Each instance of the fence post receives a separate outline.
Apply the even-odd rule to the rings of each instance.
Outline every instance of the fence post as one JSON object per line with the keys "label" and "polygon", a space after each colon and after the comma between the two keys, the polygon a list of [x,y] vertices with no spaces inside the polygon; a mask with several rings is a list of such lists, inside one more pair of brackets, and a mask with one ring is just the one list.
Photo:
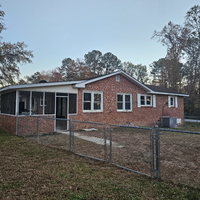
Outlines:
{"label": "fence post", "polygon": [[71,123],[72,119],[70,119],[69,124],[69,130],[70,132],[69,137],[69,141],[70,145],[69,146],[69,150],[72,151],[72,124]]}
{"label": "fence post", "polygon": [[154,137],[155,139],[154,134],[154,127],[152,127],[152,131],[150,135],[150,141],[151,155],[151,177],[154,178],[154,170],[155,172],[154,165],[154,147],[155,149],[154,144]]}
{"label": "fence post", "polygon": [[156,146],[156,178],[159,179],[160,177],[160,142],[159,133],[159,129],[157,125],[155,127],[155,132]]}
{"label": "fence post", "polygon": [[71,127],[72,131],[71,133],[72,133],[71,137],[72,135],[72,152],[74,152],[74,123],[72,119],[71,121],[71,125],[72,129]]}
{"label": "fence post", "polygon": [[106,147],[107,143],[106,145],[107,140],[106,129],[106,124],[105,122],[104,129],[104,135],[105,149],[105,161],[107,161],[107,145]]}
{"label": "fence post", "polygon": [[39,117],[37,117],[37,141],[39,144]]}
{"label": "fence post", "polygon": [[110,164],[112,164],[112,134],[111,123],[109,127],[110,133]]}
{"label": "fence post", "polygon": [[16,136],[18,136],[18,114],[16,117]]}

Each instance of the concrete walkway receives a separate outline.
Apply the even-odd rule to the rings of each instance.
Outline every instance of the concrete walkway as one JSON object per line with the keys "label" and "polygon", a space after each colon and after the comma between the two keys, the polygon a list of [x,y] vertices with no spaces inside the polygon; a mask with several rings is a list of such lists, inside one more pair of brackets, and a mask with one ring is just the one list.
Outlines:
{"label": "concrete walkway", "polygon": [[[82,139],[85,140],[96,143],[96,144],[105,145],[105,140],[102,138],[93,137],[82,135],[78,133],[74,133],[74,136]],[[123,148],[124,146],[119,145],[115,142],[112,142],[112,146],[114,147]],[[59,133],[65,134],[69,135],[69,131],[59,131]],[[106,140],[106,144],[109,145],[110,145],[110,140]]]}

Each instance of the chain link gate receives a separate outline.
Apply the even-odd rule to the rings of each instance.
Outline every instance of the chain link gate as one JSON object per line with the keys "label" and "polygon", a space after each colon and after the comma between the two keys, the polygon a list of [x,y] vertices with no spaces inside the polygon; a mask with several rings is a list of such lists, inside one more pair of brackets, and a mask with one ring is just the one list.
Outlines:
{"label": "chain link gate", "polygon": [[109,138],[110,140],[110,161],[109,159],[110,164],[114,164],[121,168],[140,174],[145,175],[149,177],[156,178],[160,178],[160,160],[159,162],[160,157],[159,144],[160,144],[158,127],[154,127],[150,128],[146,127],[138,127],[132,126],[118,125],[110,124],[109,130],[110,132]]}

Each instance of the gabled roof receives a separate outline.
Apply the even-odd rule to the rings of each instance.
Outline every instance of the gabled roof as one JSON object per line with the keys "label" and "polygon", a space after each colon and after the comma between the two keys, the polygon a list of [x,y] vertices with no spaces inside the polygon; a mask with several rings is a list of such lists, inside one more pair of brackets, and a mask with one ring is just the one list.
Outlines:
{"label": "gabled roof", "polygon": [[110,74],[104,75],[99,76],[83,80],[75,81],[71,81],[55,82],[39,83],[31,84],[13,85],[7,86],[3,88],[0,89],[0,93],[4,91],[21,89],[28,88],[44,87],[59,86],[70,85],[74,87],[75,88],[85,88],[85,85],[91,83],[102,80],[109,77],[117,75],[121,75],[122,76],[131,82],[135,84],[139,87],[141,88],[149,94],[169,95],[178,96],[183,96],[188,97],[189,95],[181,93],[178,92],[171,89],[160,87],[161,86],[147,85],[143,84],[125,72],[121,70],[115,72]]}
{"label": "gabled roof", "polygon": [[151,85],[147,85],[143,84],[125,72],[121,70],[110,74],[100,76],[88,79],[74,85],[76,86],[73,87],[80,88],[85,88],[85,85],[90,83],[104,79],[118,74],[124,77],[130,81],[137,85],[143,89],[149,94],[155,94],[166,95],[179,96],[183,96],[188,97],[189,95],[181,93],[178,92],[171,89],[166,88],[158,86]]}
{"label": "gabled roof", "polygon": [[110,76],[120,75],[126,78],[127,79],[140,87],[142,87],[145,91],[149,92],[153,92],[152,90],[134,78],[130,76],[130,75],[125,72],[121,70],[118,71],[110,74],[109,74],[96,77],[89,79],[84,80],[80,83],[75,84],[75,87],[78,88],[85,88],[85,85],[90,83],[94,82],[107,78],[112,77]]}

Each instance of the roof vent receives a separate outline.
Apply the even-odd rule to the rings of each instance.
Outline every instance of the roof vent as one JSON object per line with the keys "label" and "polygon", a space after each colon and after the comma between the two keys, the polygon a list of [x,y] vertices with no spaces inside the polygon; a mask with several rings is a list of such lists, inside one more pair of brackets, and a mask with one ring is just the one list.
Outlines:
{"label": "roof vent", "polygon": [[38,83],[47,83],[47,81],[46,80],[42,80]]}

